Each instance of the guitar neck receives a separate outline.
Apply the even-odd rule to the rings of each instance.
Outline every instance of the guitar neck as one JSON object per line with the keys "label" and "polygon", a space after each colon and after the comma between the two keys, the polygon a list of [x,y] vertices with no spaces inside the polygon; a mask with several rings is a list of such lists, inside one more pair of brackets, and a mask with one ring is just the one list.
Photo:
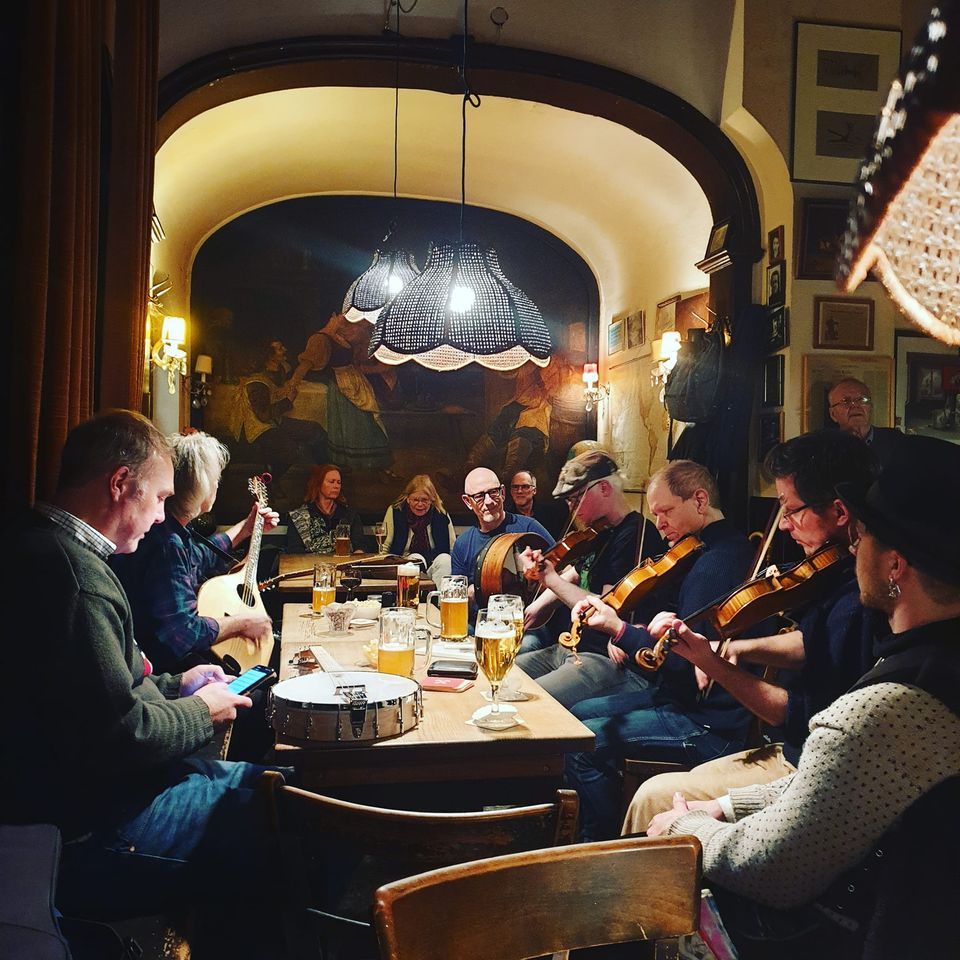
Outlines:
{"label": "guitar neck", "polygon": [[264,524],[262,515],[258,515],[256,519],[250,540],[250,545],[245,564],[244,575],[244,588],[251,596],[259,590],[256,578]]}

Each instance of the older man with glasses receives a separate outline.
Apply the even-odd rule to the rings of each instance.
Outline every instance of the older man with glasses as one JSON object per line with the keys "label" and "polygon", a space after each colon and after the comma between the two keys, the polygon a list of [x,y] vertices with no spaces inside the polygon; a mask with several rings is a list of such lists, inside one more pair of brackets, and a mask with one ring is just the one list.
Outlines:
{"label": "older man with glasses", "polygon": [[896,428],[876,427],[872,425],[873,400],[868,386],[857,378],[844,378],[832,387],[828,395],[829,418],[844,432],[862,439],[870,448],[881,467],[885,467],[894,456],[904,435]]}
{"label": "older man with glasses", "polygon": [[555,539],[536,519],[508,512],[505,508],[505,490],[495,472],[485,467],[478,467],[468,473],[465,479],[462,500],[476,518],[478,526],[469,528],[457,537],[452,552],[452,574],[467,576],[472,586],[477,556],[489,540],[501,534],[531,532],[541,535],[550,546]]}

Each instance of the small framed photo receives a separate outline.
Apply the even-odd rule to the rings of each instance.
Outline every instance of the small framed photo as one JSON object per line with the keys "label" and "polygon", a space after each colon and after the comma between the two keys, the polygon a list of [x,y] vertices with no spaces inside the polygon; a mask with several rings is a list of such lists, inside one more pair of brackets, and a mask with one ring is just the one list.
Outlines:
{"label": "small framed photo", "polygon": [[831,297],[814,297],[814,330],[813,345],[815,349],[874,350],[874,302],[870,299]]}
{"label": "small framed photo", "polygon": [[645,311],[641,309],[633,312],[625,317],[626,336],[626,349],[630,350],[644,346],[647,342],[646,333],[646,324]]}
{"label": "small framed photo", "polygon": [[775,352],[789,345],[789,309],[783,306],[770,309],[768,315],[767,338],[767,353]]}
{"label": "small framed photo", "polygon": [[781,225],[768,232],[768,264],[774,264],[785,261],[784,248],[784,225]]}
{"label": "small framed photo", "polygon": [[783,440],[784,413],[780,412],[764,413],[760,414],[758,440],[757,457],[758,463],[763,463],[769,451]]}
{"label": "small framed photo", "polygon": [[730,222],[729,218],[716,223],[712,228],[709,237],[705,254],[703,259],[709,259],[724,250],[726,246]]}
{"label": "small framed photo", "polygon": [[625,345],[625,327],[623,319],[618,319],[611,321],[608,330],[608,336],[607,351],[608,355],[613,355],[623,350]]}
{"label": "small framed photo", "polygon": [[805,198],[802,205],[800,246],[797,261],[797,278],[832,280],[834,276],[834,267],[845,230],[849,207],[848,201],[842,200]]}
{"label": "small framed photo", "polygon": [[767,408],[782,406],[784,401],[784,376],[785,362],[783,353],[765,359],[763,369],[763,394],[761,406]]}
{"label": "small framed photo", "polygon": [[657,308],[655,326],[655,338],[661,338],[664,332],[675,329],[677,305],[680,299],[680,295],[678,294],[657,304]]}
{"label": "small framed photo", "polygon": [[785,301],[785,262],[782,261],[767,267],[766,273],[767,295],[767,304],[771,306],[782,305]]}

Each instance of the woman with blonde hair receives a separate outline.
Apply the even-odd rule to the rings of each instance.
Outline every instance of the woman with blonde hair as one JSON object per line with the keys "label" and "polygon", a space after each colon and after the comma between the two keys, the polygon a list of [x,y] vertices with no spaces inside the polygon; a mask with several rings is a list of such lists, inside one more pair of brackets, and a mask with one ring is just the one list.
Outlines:
{"label": "woman with blonde hair", "polygon": [[420,474],[413,477],[406,485],[403,492],[385,511],[384,522],[389,552],[398,555],[416,553],[424,558],[431,579],[438,583],[442,577],[450,574],[450,551],[456,536],[455,529],[431,478],[426,474]]}

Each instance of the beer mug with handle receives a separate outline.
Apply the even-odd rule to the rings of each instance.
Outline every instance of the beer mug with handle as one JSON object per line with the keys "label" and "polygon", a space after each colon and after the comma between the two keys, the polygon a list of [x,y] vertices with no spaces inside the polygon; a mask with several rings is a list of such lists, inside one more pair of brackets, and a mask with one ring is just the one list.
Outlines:
{"label": "beer mug with handle", "polygon": [[[468,581],[466,576],[455,575],[443,577],[438,591],[432,591],[427,595],[425,613],[428,623],[440,627],[440,640],[464,640],[468,634]],[[439,597],[439,623],[431,618],[431,613],[435,608],[431,601],[433,597]]]}
{"label": "beer mug with handle", "polygon": [[[518,649],[524,635],[524,607],[523,600],[519,595],[499,594],[490,597],[487,608],[490,613],[511,622],[516,633]],[[500,686],[499,695],[500,701],[523,701],[529,699],[529,695],[524,691],[518,674],[511,663],[507,673]],[[485,698],[489,698],[489,694],[484,693]]]}

